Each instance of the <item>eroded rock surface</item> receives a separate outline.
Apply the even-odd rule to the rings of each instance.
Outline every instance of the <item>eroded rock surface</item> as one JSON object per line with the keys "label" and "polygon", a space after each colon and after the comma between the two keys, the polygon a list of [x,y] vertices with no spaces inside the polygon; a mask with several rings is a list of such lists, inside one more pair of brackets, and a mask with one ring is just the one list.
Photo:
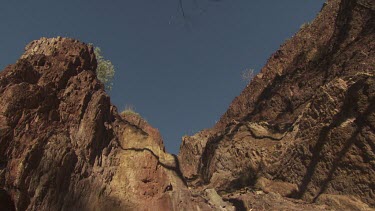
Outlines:
{"label": "eroded rock surface", "polygon": [[0,201],[4,206],[14,205],[17,210],[180,210],[210,209],[202,197],[191,195],[180,172],[176,156],[165,153],[162,141],[156,130],[145,124],[136,124],[121,117],[110,103],[110,99],[103,89],[103,84],[97,80],[95,75],[96,61],[92,47],[78,41],[59,37],[50,39],[43,38],[29,44],[21,58],[16,64],[8,66],[0,75],[0,187],[5,198]]}
{"label": "eroded rock surface", "polygon": [[371,0],[329,0],[324,6],[318,16],[313,22],[302,27],[298,33],[284,44],[271,57],[261,71],[232,103],[215,127],[190,137],[184,137],[179,156],[183,173],[191,186],[215,188],[219,193],[234,192],[245,187],[258,188],[265,192],[275,193],[312,202],[323,201],[321,197],[329,195],[342,195],[375,206],[375,47],[375,2]]}
{"label": "eroded rock surface", "polygon": [[160,133],[137,115],[120,115],[111,103],[102,83],[96,79],[96,61],[92,47],[73,39],[63,38],[44,38],[31,42],[18,62],[7,67],[0,74],[0,210],[7,210],[336,210],[371,210],[375,205],[375,33],[375,4],[373,0],[329,0],[324,6],[315,21],[305,26],[276,52],[261,71],[235,100],[214,128],[205,130],[191,137],[184,137],[178,157],[165,152]]}

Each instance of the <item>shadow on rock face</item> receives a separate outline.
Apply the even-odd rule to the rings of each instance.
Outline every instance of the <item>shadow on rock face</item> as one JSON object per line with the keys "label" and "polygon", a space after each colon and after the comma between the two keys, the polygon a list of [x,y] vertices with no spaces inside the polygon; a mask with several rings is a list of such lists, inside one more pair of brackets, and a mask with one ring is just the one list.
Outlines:
{"label": "shadow on rock face", "polygon": [[245,205],[243,201],[239,199],[229,199],[228,201],[233,204],[234,207],[235,205],[235,210],[238,211],[245,211],[247,210]]}
{"label": "shadow on rock face", "polygon": [[15,208],[14,203],[11,198],[9,194],[4,189],[0,189],[0,210],[5,211],[15,211]]}

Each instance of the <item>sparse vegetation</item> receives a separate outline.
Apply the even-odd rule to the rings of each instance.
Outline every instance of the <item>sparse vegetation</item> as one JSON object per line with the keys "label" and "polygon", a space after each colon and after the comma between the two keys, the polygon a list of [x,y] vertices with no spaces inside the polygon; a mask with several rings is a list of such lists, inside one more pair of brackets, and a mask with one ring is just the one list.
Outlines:
{"label": "sparse vegetation", "polygon": [[304,29],[310,25],[310,24],[308,21],[307,23],[303,23],[300,27],[300,30]]}
{"label": "sparse vegetation", "polygon": [[127,105],[123,111],[122,110],[121,115],[135,115],[140,117],[140,114],[136,112],[134,106],[128,105]]}
{"label": "sparse vegetation", "polygon": [[254,69],[247,69],[243,71],[241,76],[244,81],[249,82],[251,81],[254,76]]}
{"label": "sparse vegetation", "polygon": [[97,63],[97,68],[96,72],[97,74],[97,78],[105,85],[105,89],[109,91],[112,89],[113,83],[113,79],[115,72],[114,65],[109,60],[105,60],[103,56],[102,55],[101,49],[98,47],[94,47],[94,52],[96,57]]}

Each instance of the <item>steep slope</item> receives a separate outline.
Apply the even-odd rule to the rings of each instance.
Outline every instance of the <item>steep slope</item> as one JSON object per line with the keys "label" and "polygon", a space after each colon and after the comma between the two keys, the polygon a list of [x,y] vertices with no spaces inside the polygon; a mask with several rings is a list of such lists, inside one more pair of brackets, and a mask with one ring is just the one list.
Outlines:
{"label": "steep slope", "polygon": [[135,209],[178,210],[209,209],[201,197],[191,195],[179,170],[177,158],[165,152],[163,144],[157,132],[147,125],[138,125],[117,114],[116,108],[111,105],[109,98],[103,89],[103,85],[97,80],[95,75],[96,61],[92,48],[75,40],[58,37],[50,39],[43,38],[30,43],[22,57],[16,64],[8,66],[0,75],[0,187],[1,201],[0,208],[11,210],[13,206],[18,210],[130,210]]}
{"label": "steep slope", "polygon": [[[324,6],[318,16],[312,23],[302,27],[300,31],[273,54],[261,71],[232,103],[215,127],[201,132],[191,137],[184,137],[179,156],[183,173],[190,185],[196,187],[212,187],[222,193],[235,192],[241,188],[249,187],[290,197],[301,198],[310,202],[328,203],[334,201],[353,201],[353,204],[363,202],[375,206],[375,42],[375,2],[371,0],[329,0]],[[240,199],[246,208],[251,208],[250,203]]]}
{"label": "steep slope", "polygon": [[97,64],[92,47],[73,39],[63,38],[44,38],[31,42],[20,59],[0,73],[0,210],[236,210],[370,210],[369,206],[375,207],[375,13],[375,2],[371,0],[328,0],[314,22],[304,27],[275,53],[261,71],[232,103],[215,127],[201,132],[191,137],[184,137],[178,158],[165,152],[163,142],[159,132],[137,115],[117,113],[95,72]]}

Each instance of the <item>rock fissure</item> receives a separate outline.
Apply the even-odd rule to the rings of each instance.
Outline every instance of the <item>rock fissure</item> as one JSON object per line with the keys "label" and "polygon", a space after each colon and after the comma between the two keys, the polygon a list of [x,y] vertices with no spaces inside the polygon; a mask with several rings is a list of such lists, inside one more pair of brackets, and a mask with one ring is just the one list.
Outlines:
{"label": "rock fissure", "polygon": [[104,86],[96,77],[97,62],[92,47],[73,39],[63,38],[43,38],[30,43],[16,64],[8,66],[0,75],[0,209],[6,210],[245,210],[369,210],[374,207],[375,155],[375,80],[374,75],[375,53],[375,24],[374,3],[370,0],[328,0],[315,20],[302,29],[275,52],[261,71],[232,103],[227,111],[215,126],[183,139],[178,156],[166,153],[160,133],[137,114],[119,113],[104,90]]}
{"label": "rock fissure", "polygon": [[[233,189],[233,184],[237,185],[237,189],[245,186],[253,188],[257,186],[266,192],[270,191],[316,203],[327,203],[336,206],[353,206],[349,209],[364,209],[362,201],[374,206],[372,190],[375,170],[373,166],[374,142],[374,123],[373,94],[375,51],[375,17],[371,8],[358,5],[363,3],[372,5],[371,1],[333,1],[326,3],[316,20],[283,45],[270,59],[263,69],[234,101],[215,127],[201,132],[191,137],[184,137],[179,156],[183,173],[188,178],[202,178],[206,182],[197,186],[207,186],[226,191]],[[246,208],[255,207],[251,202],[245,200]],[[270,178],[272,182],[263,183],[262,177]],[[247,178],[256,182],[240,181]],[[188,180],[192,185],[196,185],[195,180]]]}

